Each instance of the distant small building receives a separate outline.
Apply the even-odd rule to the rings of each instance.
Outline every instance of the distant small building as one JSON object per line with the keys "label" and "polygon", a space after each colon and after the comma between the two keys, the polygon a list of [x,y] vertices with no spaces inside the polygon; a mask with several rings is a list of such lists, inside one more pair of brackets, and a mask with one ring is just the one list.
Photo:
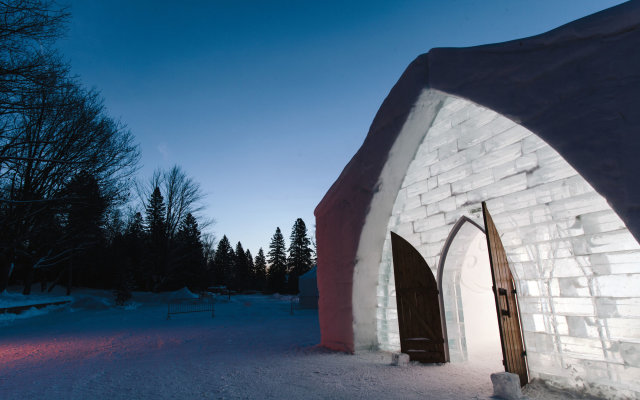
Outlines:
{"label": "distant small building", "polygon": [[310,270],[299,277],[299,308],[306,309],[318,309],[318,298],[319,294],[317,284],[317,266],[315,266]]}
{"label": "distant small building", "polygon": [[[497,333],[505,363],[522,362],[521,382],[536,378],[608,398],[640,398],[640,110],[640,1],[614,7],[537,36],[503,43],[467,48],[435,48],[412,62],[381,105],[365,141],[315,210],[318,260],[319,317],[323,346],[347,352],[372,348],[413,351],[416,359],[464,360],[470,357],[473,332],[468,329],[476,313],[465,312],[465,289],[487,290],[494,304],[485,307],[484,319],[513,326]],[[476,283],[475,277],[485,270],[492,273],[490,280]]]}

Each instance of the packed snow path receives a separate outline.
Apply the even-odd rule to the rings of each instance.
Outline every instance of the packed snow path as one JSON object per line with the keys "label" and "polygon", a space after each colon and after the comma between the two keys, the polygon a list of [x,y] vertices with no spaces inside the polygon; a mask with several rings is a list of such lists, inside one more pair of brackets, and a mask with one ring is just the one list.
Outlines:
{"label": "packed snow path", "polygon": [[[232,297],[231,301],[220,300],[216,305],[216,317],[212,319],[207,313],[177,315],[166,321],[166,305],[156,300],[140,300],[136,309],[106,308],[106,300],[86,298],[85,303],[101,306],[72,312],[65,308],[40,316],[0,325],[0,399],[18,399],[293,399],[489,399],[492,393],[489,373],[500,368],[465,364],[391,366],[389,353],[368,352],[351,355],[327,352],[315,346],[320,341],[316,310],[297,310],[293,316],[289,312],[289,302],[285,299],[255,295]],[[534,398],[562,398],[539,392]]]}

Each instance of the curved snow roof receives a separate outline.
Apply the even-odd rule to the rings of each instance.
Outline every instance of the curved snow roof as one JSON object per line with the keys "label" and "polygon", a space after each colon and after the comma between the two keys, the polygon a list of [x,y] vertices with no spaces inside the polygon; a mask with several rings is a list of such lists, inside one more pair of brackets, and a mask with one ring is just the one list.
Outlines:
{"label": "curved snow roof", "polygon": [[418,97],[426,89],[434,89],[463,98],[492,109],[525,127],[543,139],[557,151],[604,197],[623,220],[636,239],[640,239],[640,180],[636,177],[640,169],[640,24],[640,2],[628,2],[570,23],[541,35],[502,43],[466,48],[436,48],[416,58],[405,71],[381,106],[362,145],[315,210],[318,248],[318,285],[320,292],[319,312],[323,346],[346,351],[354,351],[353,333],[352,292],[356,255],[365,220],[383,168],[395,141]]}

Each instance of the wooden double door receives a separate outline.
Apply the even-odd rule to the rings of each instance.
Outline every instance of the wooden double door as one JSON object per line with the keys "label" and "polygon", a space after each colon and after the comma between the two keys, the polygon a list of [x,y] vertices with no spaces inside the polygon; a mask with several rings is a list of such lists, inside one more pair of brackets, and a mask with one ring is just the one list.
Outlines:
{"label": "wooden double door", "polygon": [[[409,355],[411,360],[429,363],[442,363],[447,361],[446,337],[441,316],[439,289],[435,277],[424,259],[415,248],[400,236],[392,232],[391,237],[400,337],[401,351]],[[528,383],[528,375],[526,363],[526,354],[521,329],[516,290],[508,264],[505,251],[496,228],[484,202],[482,205],[496,308],[501,341],[505,371],[518,374],[522,385]]]}

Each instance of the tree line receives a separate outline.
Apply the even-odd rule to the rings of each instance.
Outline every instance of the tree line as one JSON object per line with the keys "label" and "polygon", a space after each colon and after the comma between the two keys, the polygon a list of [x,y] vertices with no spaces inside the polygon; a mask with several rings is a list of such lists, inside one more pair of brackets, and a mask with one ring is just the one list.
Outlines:
{"label": "tree line", "polygon": [[[132,290],[155,291],[175,290],[185,286],[195,292],[225,288],[235,292],[252,291],[271,293],[298,293],[298,277],[309,271],[315,262],[315,253],[304,222],[298,217],[292,228],[288,252],[280,228],[276,228],[266,257],[261,247],[255,257],[239,241],[234,248],[225,234],[214,249],[212,241],[203,238],[197,218],[192,213],[195,209],[193,200],[200,197],[198,187],[176,166],[170,172],[162,174],[164,185],[155,185],[146,200],[144,213],[135,212],[125,225],[117,222],[117,213],[112,223],[107,225],[110,229],[107,250],[106,264],[113,267],[110,275],[101,276],[99,280],[110,284],[115,289],[118,301],[126,301],[130,296]],[[185,191],[193,192],[191,201],[182,197]],[[179,177],[178,184],[171,181]],[[176,202],[182,206],[176,208]]]}
{"label": "tree line", "polygon": [[132,134],[125,125],[109,116],[99,92],[84,88],[54,47],[54,42],[65,30],[71,14],[51,0],[14,0],[0,4],[0,293],[9,285],[23,284],[23,294],[29,294],[36,283],[43,290],[51,290],[57,285],[95,287],[115,290],[119,302],[125,301],[133,290],[157,291],[172,290],[186,286],[193,290],[204,290],[211,286],[224,286],[230,289],[290,293],[298,292],[298,277],[311,268],[314,254],[302,219],[295,221],[287,250],[280,229],[275,230],[267,255],[260,249],[255,257],[238,242],[234,249],[224,235],[215,248],[212,236],[201,232],[209,223],[200,217],[203,196],[199,186],[178,165],[166,171],[157,170],[143,185],[135,181],[141,154]]}
{"label": "tree line", "polygon": [[249,249],[245,250],[239,241],[234,250],[225,234],[219,242],[211,266],[213,284],[225,286],[230,289],[238,291],[249,290],[255,290],[270,293],[298,293],[298,278],[310,270],[315,262],[315,251],[312,247],[312,243],[307,233],[306,225],[302,219],[298,217],[292,228],[288,253],[283,235],[279,227],[277,227],[269,246],[269,250],[266,257],[261,247],[254,259]]}

